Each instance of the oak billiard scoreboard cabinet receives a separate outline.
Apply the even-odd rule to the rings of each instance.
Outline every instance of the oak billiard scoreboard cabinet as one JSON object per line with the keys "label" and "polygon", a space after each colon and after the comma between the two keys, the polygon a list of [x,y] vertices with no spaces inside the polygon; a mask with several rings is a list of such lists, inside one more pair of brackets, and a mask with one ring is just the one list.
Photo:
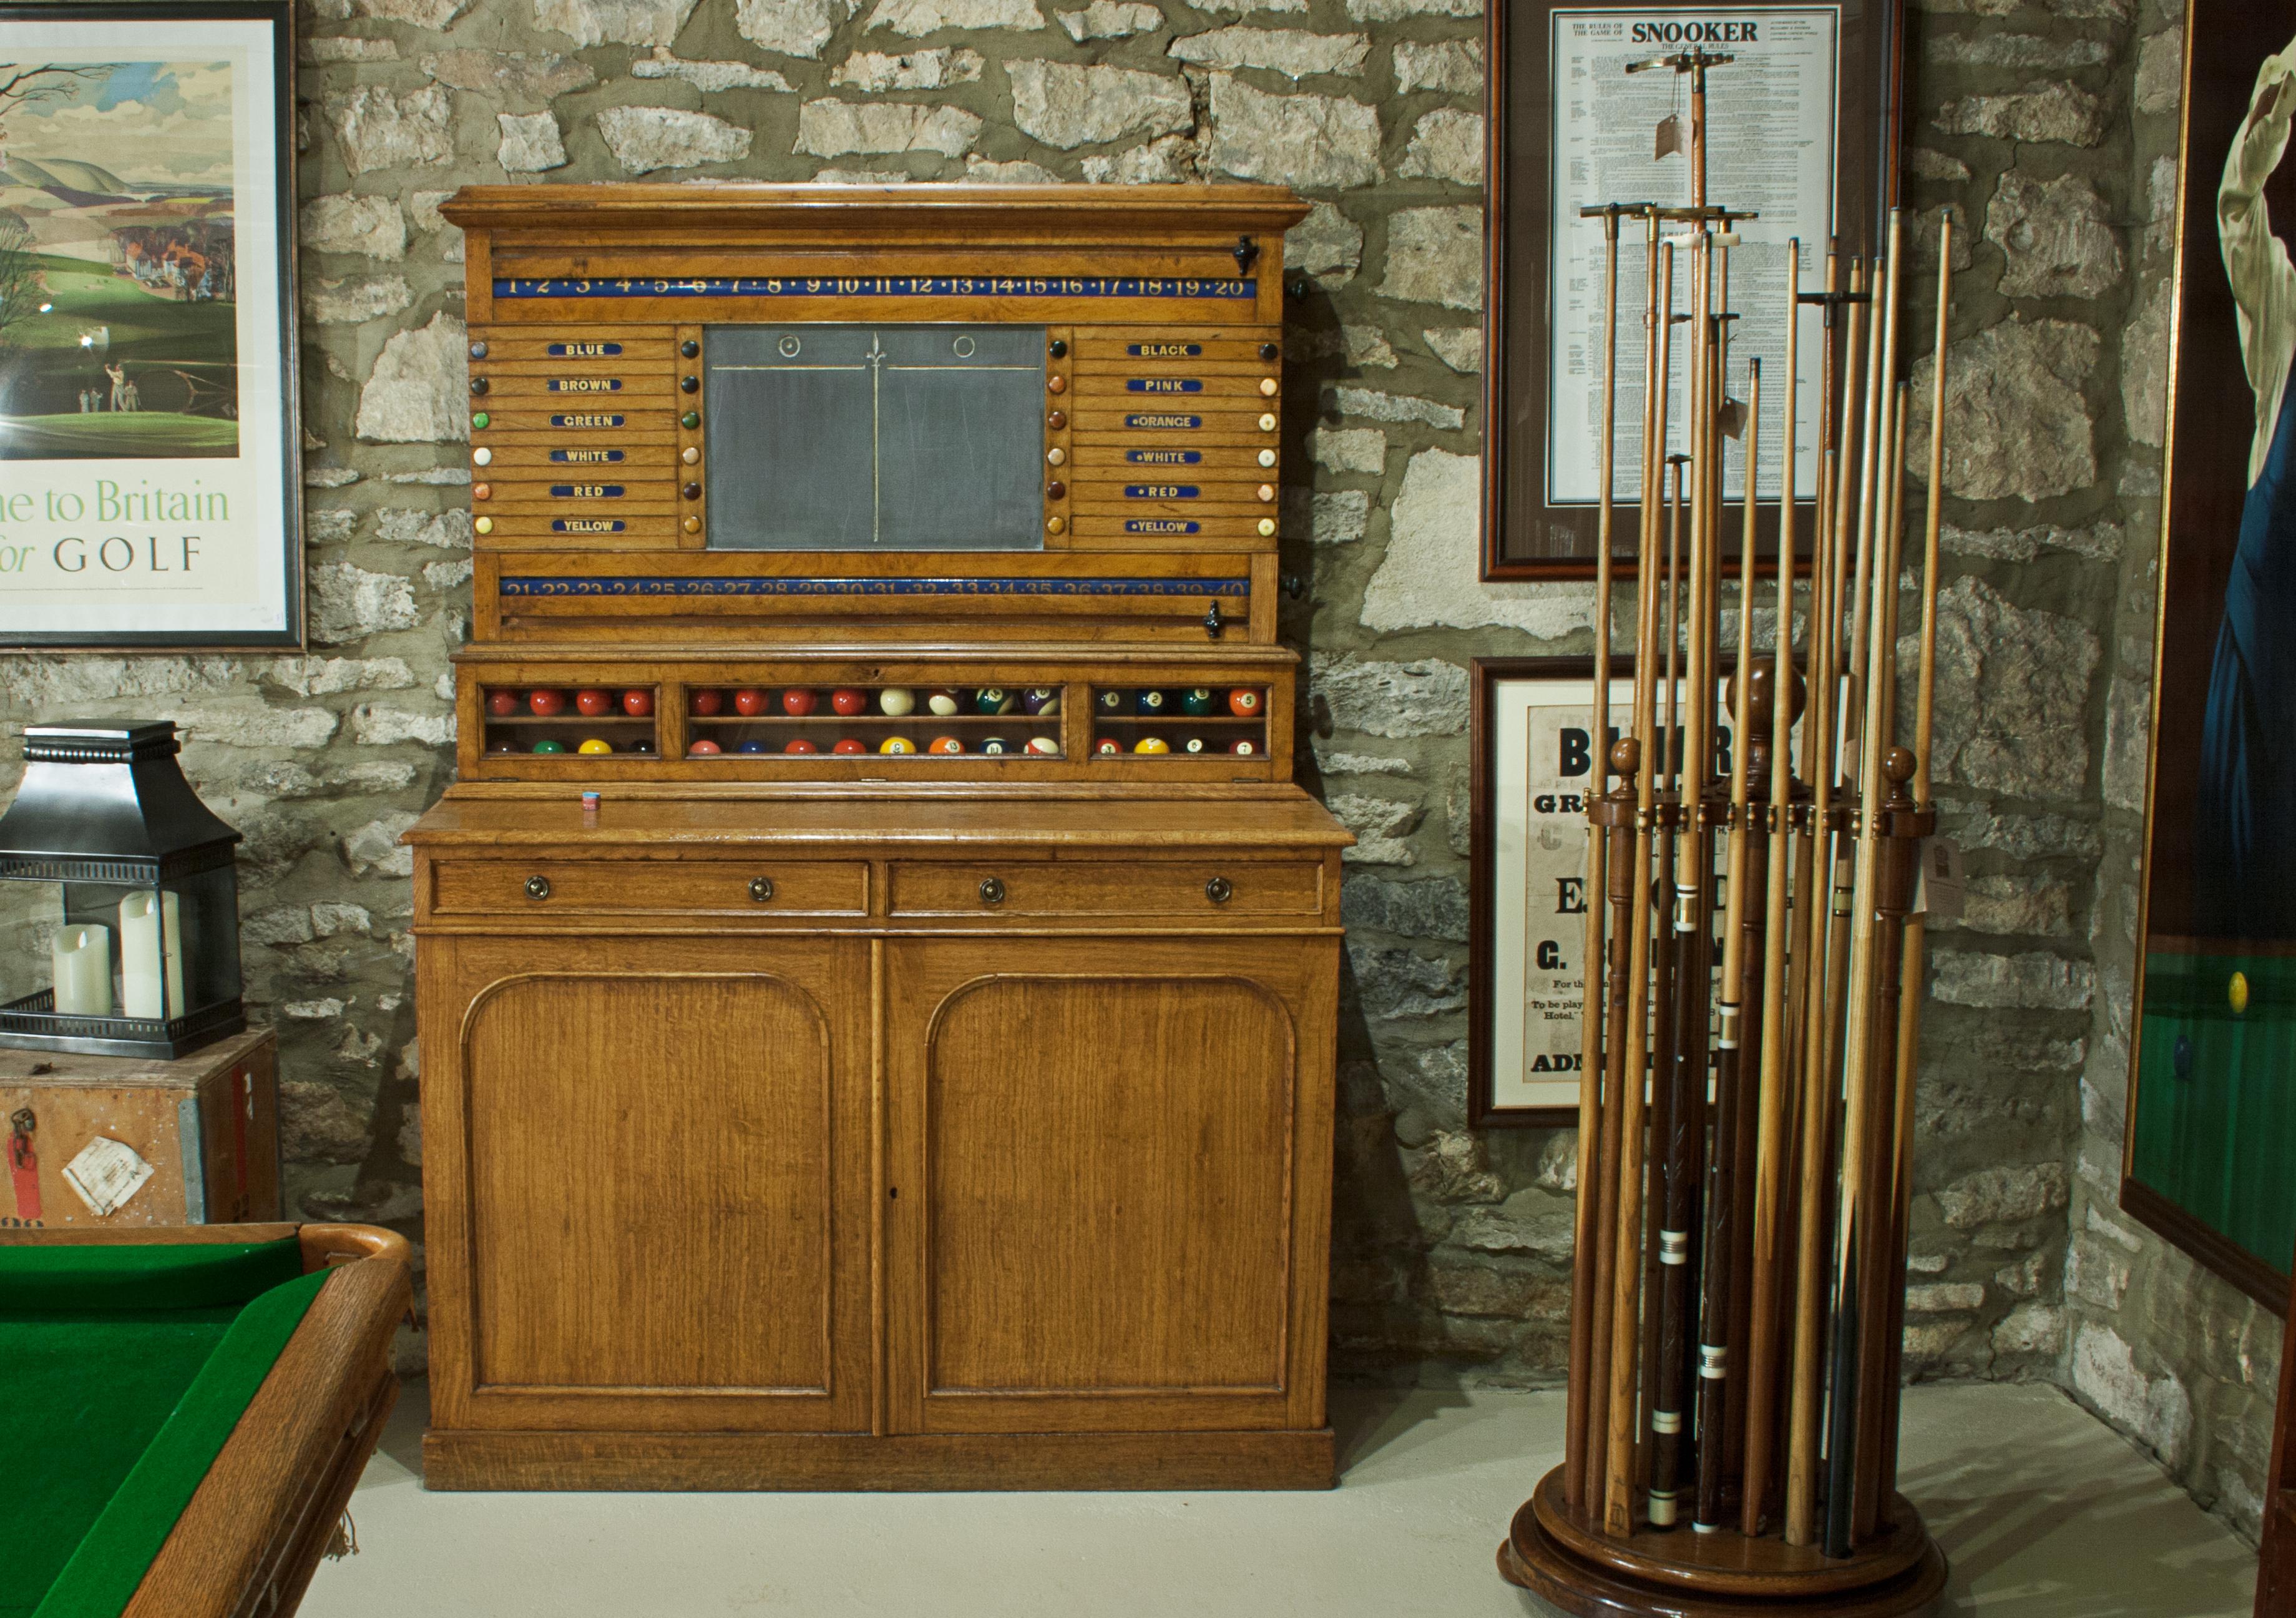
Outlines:
{"label": "oak billiard scoreboard cabinet", "polygon": [[1292,781],[1296,657],[1275,637],[1283,418],[1283,245],[1306,205],[1276,187],[624,185],[466,188],[442,210],[466,232],[474,590],[472,643],[457,655],[458,780],[407,836],[414,845],[432,1400],[425,1476],[436,1487],[1293,1487],[1332,1481],[1324,1385],[1341,854],[1349,834]]}

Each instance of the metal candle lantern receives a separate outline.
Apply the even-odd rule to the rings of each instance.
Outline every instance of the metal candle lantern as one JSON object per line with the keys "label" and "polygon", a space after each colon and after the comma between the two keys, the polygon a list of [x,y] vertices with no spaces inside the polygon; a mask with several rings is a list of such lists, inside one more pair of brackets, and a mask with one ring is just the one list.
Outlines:
{"label": "metal candle lantern", "polygon": [[234,849],[242,836],[202,805],[180,770],[175,725],[163,721],[122,727],[37,726],[24,731],[26,769],[17,797],[0,819],[0,879],[54,883],[61,888],[62,920],[51,949],[51,987],[0,1006],[0,1045],[94,1055],[173,1058],[244,1028]]}

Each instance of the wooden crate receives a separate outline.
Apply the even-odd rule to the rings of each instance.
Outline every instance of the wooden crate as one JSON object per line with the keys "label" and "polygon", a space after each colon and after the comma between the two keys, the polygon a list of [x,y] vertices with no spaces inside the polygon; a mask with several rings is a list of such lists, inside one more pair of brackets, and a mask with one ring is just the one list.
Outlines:
{"label": "wooden crate", "polygon": [[[0,1170],[0,1226],[96,1228],[271,1220],[280,1217],[276,1039],[269,1030],[251,1030],[175,1061],[125,1059],[0,1048],[0,1131],[4,1131],[5,1161]],[[111,1147],[94,1147],[141,1179],[122,1201],[100,1214],[66,1171],[100,1139],[123,1146],[149,1168],[148,1178]]]}

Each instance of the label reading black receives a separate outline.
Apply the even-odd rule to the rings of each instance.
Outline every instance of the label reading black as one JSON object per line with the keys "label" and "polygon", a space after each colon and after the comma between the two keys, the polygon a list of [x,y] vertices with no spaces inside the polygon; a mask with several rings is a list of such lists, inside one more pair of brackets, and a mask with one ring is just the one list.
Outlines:
{"label": "label reading black", "polygon": [[1201,344],[1173,342],[1129,343],[1127,348],[1128,356],[1136,357],[1199,357],[1202,352]]}

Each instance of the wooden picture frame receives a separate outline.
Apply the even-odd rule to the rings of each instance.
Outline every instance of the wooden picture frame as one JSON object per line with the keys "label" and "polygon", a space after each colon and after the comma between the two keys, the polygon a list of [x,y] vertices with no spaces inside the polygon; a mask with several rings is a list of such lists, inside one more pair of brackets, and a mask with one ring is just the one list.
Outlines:
{"label": "wooden picture frame", "polygon": [[295,29],[290,0],[91,1],[75,4],[0,4],[0,40],[16,78],[0,94],[0,307],[29,310],[0,324],[0,646],[295,649],[304,639],[295,208]]}
{"label": "wooden picture frame", "polygon": [[[1650,4],[1538,3],[1488,7],[1482,505],[1481,578],[1486,581],[1594,577],[1597,519],[1593,496],[1566,503],[1551,499],[1549,459],[1561,453],[1548,408],[1551,352],[1570,343],[1554,306],[1551,245],[1564,239],[1554,227],[1552,40],[1558,16],[1674,29],[1636,53],[1651,57],[1680,47],[1685,14]],[[1845,0],[1824,5],[1750,0],[1698,14],[1698,27],[1759,24],[1766,16],[1826,19],[1835,43],[1833,235],[1846,252],[1874,251],[1887,209],[1897,202],[1902,9],[1894,0]],[[1612,546],[1620,577],[1633,577],[1639,544],[1639,508],[1623,494],[1639,480],[1639,461],[1621,457]],[[1619,376],[1640,381],[1643,282],[1639,270],[1621,276]],[[1709,120],[1721,144],[1732,119],[1726,68],[1714,70]],[[1822,292],[1826,242],[1802,239],[1804,292]],[[1568,293],[1600,320],[1599,225],[1590,224],[1598,257],[1594,272]],[[1803,310],[1805,374],[1822,352],[1822,312]],[[1756,546],[1775,555],[1777,502],[1763,500]],[[1709,199],[1736,206],[1727,164],[1716,162]],[[1816,533],[1814,503],[1799,502],[1802,535]],[[1655,201],[1687,202],[1686,178],[1679,180]],[[1813,486],[1817,456],[1807,453],[1797,480]],[[1652,92],[1673,75],[1651,74],[1637,82]],[[1783,300],[1783,244],[1773,244]],[[1726,539],[1725,556],[1735,556],[1736,522]],[[1620,255],[1640,263],[1640,238]],[[1718,32],[1715,50],[1732,51],[1730,38]],[[1636,199],[1589,195],[1593,204]]]}
{"label": "wooden picture frame", "polygon": [[2122,1209],[2277,1314],[2287,1310],[2296,1240],[2296,1195],[2284,1169],[2296,1143],[2296,1110],[2284,1103],[2296,1039],[2296,878],[2276,859],[2278,787],[2296,756],[2268,717],[2284,680],[2272,652],[2296,633],[2296,600],[2275,595],[2276,573],[2257,565],[2268,550],[2284,550],[2296,514],[2274,500],[2279,440],[2289,437],[2291,342],[2274,320],[2241,318],[2296,279],[2286,243],[2296,212],[2296,167],[2284,149],[2296,101],[2296,4],[2190,0],[2186,12],[2158,600],[2145,824],[2120,1191]]}

